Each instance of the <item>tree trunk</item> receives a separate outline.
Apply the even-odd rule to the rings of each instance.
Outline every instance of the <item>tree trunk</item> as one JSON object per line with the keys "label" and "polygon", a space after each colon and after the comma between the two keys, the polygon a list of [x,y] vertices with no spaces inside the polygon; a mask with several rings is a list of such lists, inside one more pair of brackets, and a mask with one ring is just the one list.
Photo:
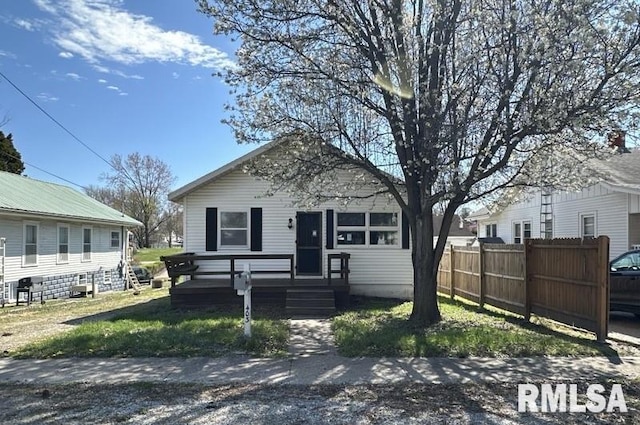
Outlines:
{"label": "tree trunk", "polygon": [[432,213],[428,212],[425,216],[420,216],[415,218],[415,224],[411,227],[413,244],[412,251],[413,274],[414,288],[414,299],[413,308],[410,319],[415,324],[421,326],[428,326],[439,322],[441,319],[437,298],[437,267],[433,245],[433,224]]}

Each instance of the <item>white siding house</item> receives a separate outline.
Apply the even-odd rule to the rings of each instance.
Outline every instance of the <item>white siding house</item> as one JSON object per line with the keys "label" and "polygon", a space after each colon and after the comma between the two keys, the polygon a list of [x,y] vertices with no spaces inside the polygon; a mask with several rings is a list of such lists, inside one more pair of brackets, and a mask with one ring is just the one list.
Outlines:
{"label": "white siding house", "polygon": [[522,243],[523,239],[528,237],[539,238],[545,236],[545,216],[550,219],[550,237],[559,238],[594,237],[605,235],[610,238],[610,257],[613,258],[640,244],[640,152],[617,154],[608,160],[598,162],[597,168],[600,173],[605,176],[601,182],[577,192],[556,192],[544,197],[541,191],[532,191],[527,199],[490,213],[485,207],[469,217],[478,221],[478,237],[500,237],[507,243]]}
{"label": "white siding house", "polygon": [[[328,202],[309,210],[295,208],[293,200],[287,193],[277,192],[272,196],[263,196],[270,187],[268,182],[259,180],[243,171],[243,164],[268,150],[273,145],[265,145],[171,193],[169,199],[182,204],[184,209],[184,250],[198,254],[295,254],[296,277],[327,277],[327,254],[345,252],[351,254],[349,282],[352,294],[410,299],[413,295],[411,253],[409,247],[408,223],[403,219],[400,207],[383,196],[354,202],[345,208],[337,202]],[[252,268],[281,270],[286,267],[275,259],[271,264],[264,261],[252,264]],[[220,264],[220,269],[229,266]],[[205,267],[216,268],[211,264]]]}
{"label": "white siding house", "polygon": [[91,278],[97,283],[100,290],[121,289],[123,285],[119,265],[124,258],[128,229],[141,223],[79,192],[67,187],[5,172],[0,172],[0,235],[5,241],[4,258],[0,262],[5,268],[0,273],[3,277],[0,288],[0,297],[7,301],[14,301],[16,294],[15,288],[20,278],[39,276],[44,278],[44,298],[60,298],[70,296],[70,286],[79,283],[91,283]]}

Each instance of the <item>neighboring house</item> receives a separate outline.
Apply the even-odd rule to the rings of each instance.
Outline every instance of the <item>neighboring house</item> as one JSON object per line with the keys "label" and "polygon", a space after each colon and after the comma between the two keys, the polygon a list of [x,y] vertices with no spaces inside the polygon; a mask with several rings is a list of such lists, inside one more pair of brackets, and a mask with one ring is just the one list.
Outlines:
{"label": "neighboring house", "polygon": [[[351,253],[349,280],[351,293],[386,297],[409,298],[413,296],[413,279],[408,222],[404,220],[399,206],[384,196],[358,200],[345,207],[338,201],[324,203],[314,209],[295,208],[293,198],[287,193],[277,192],[272,196],[264,196],[271,185],[246,173],[242,167],[277,145],[272,143],[261,147],[238,159],[170,193],[169,199],[184,206],[184,250],[198,254],[295,254],[296,277],[327,277],[327,254],[344,252]],[[265,260],[251,265],[266,270],[283,270],[283,264],[276,259],[269,265]],[[202,262],[199,271],[206,267],[228,269],[228,263],[221,262]]]}
{"label": "neighboring house", "polygon": [[[467,246],[472,244],[476,238],[476,234],[471,229],[472,224],[456,214],[453,219],[449,232],[447,240],[447,245],[463,246]],[[434,216],[434,234],[439,234],[442,223],[443,216]],[[436,243],[438,239],[437,235],[434,239],[434,243]]]}
{"label": "neighboring house", "polygon": [[600,182],[579,192],[553,192],[533,191],[526,200],[495,211],[483,208],[471,214],[469,218],[478,222],[478,237],[498,237],[503,239],[505,243],[522,243],[525,238],[551,237],[556,238],[593,237],[606,234],[610,239],[610,257],[613,258],[637,245],[640,245],[640,151],[630,152],[626,149],[606,160],[597,161],[594,166],[600,175],[605,176]]}
{"label": "neighboring house", "polygon": [[44,278],[44,299],[69,297],[71,285],[96,283],[100,291],[124,288],[119,265],[125,258],[128,228],[140,226],[139,222],[71,188],[5,172],[0,173],[0,235],[5,241],[4,257],[0,259],[0,266],[4,265],[4,271],[0,270],[0,275],[4,278],[5,300],[15,300],[17,283],[20,278],[39,276]]}

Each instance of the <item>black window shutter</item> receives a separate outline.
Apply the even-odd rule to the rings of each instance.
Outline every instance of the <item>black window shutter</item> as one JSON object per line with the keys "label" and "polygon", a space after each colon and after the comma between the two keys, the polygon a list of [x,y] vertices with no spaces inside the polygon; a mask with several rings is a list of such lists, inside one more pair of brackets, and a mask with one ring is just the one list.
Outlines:
{"label": "black window shutter", "polygon": [[217,208],[206,208],[206,223],[205,227],[206,237],[206,251],[217,251],[217,232],[218,234],[217,225]]}
{"label": "black window shutter", "polygon": [[326,212],[326,249],[334,249],[334,210],[328,209]]}
{"label": "black window shutter", "polygon": [[409,229],[409,221],[407,216],[403,211],[402,213],[402,227],[401,231],[402,243],[402,248],[405,249],[409,249],[410,236]]}
{"label": "black window shutter", "polygon": [[251,229],[251,251],[262,251],[262,208],[251,208],[251,219],[250,223]]}

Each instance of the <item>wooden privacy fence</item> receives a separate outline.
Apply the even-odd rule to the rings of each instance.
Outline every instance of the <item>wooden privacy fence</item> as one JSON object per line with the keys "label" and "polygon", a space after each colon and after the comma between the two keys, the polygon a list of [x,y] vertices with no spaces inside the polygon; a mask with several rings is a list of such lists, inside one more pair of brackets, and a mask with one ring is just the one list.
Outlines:
{"label": "wooden privacy fence", "polygon": [[482,244],[478,247],[451,247],[443,255],[438,272],[438,290],[453,297],[458,296],[482,305],[487,304],[522,315],[528,320],[534,314],[594,332],[599,341],[604,341],[608,332],[609,294],[609,237],[601,236],[595,239],[527,239],[524,244]]}

